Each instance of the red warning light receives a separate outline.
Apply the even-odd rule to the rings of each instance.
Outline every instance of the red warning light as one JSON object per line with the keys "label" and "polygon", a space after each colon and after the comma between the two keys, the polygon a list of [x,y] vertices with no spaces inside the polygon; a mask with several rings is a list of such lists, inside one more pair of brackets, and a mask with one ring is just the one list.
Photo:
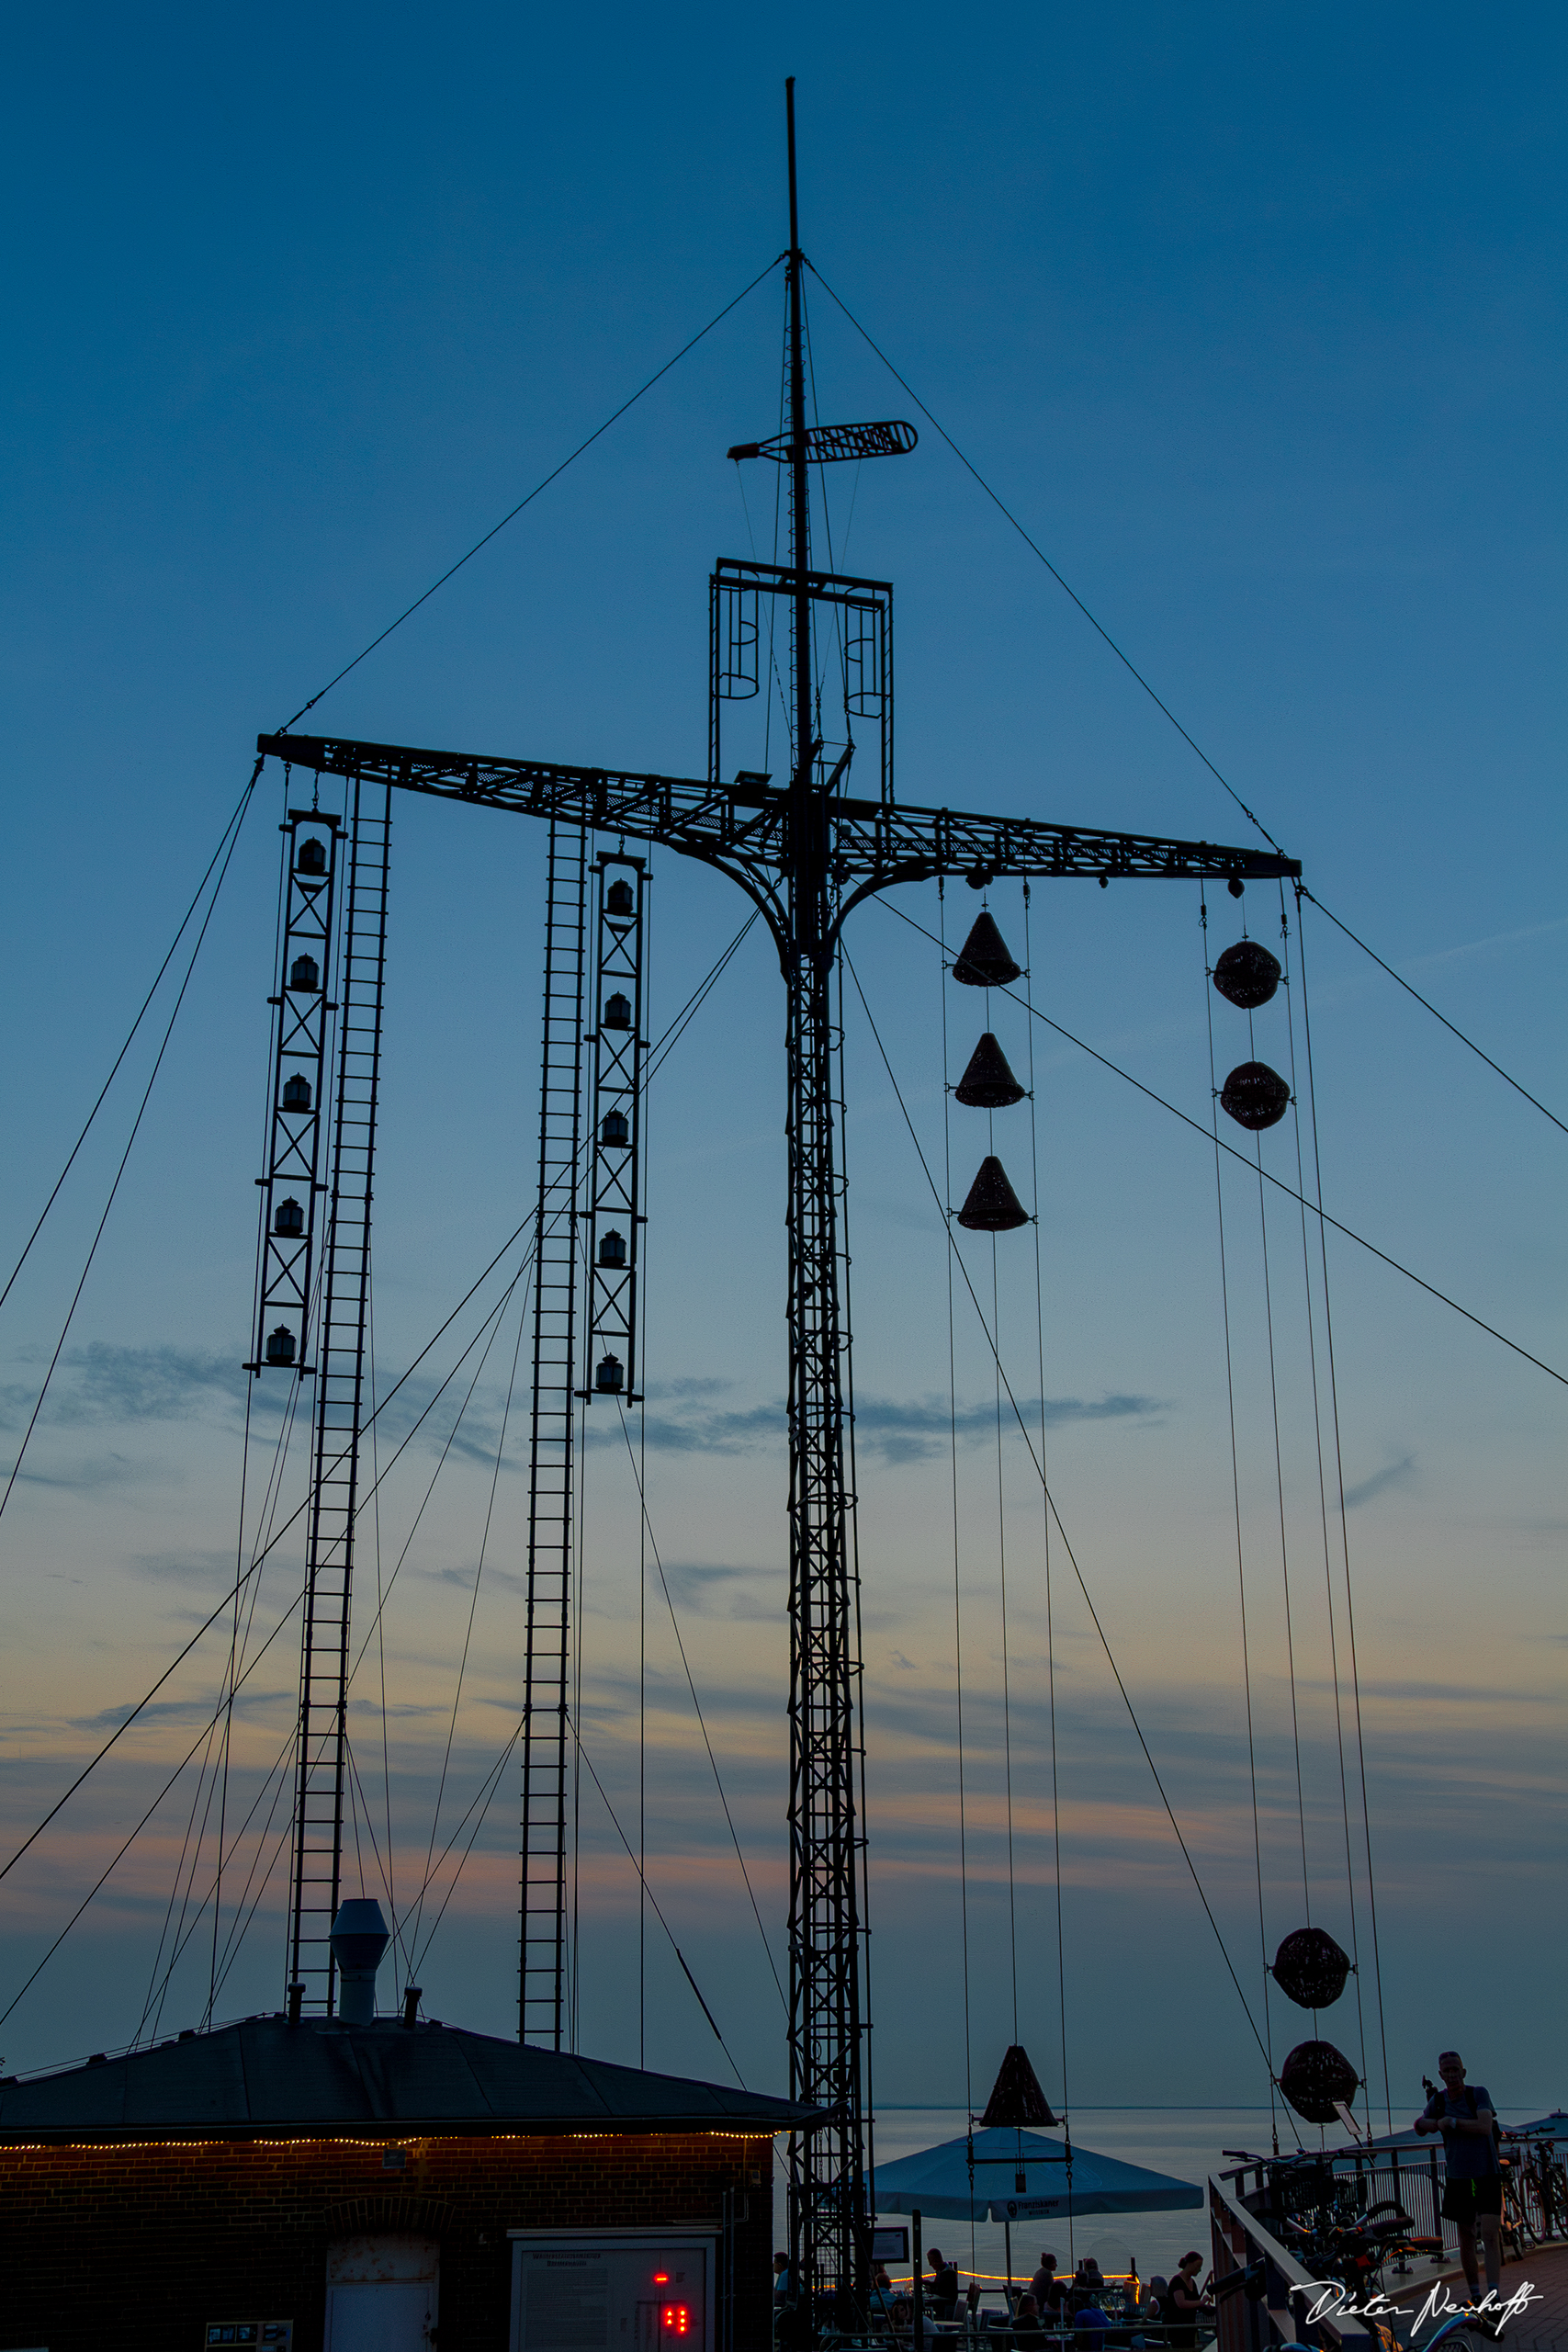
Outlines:
{"label": "red warning light", "polygon": [[663,2270],[653,2274],[653,2284],[669,2284],[669,2274]]}
{"label": "red warning light", "polygon": [[690,2309],[684,2304],[671,2303],[662,2307],[660,2321],[661,2334],[683,2338],[690,2333]]}

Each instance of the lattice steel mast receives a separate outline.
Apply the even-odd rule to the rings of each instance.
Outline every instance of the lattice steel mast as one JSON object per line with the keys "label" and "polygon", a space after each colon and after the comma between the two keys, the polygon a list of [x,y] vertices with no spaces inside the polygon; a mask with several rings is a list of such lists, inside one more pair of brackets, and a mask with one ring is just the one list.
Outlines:
{"label": "lattice steel mast", "polygon": [[[330,739],[261,736],[258,750],[301,766],[660,843],[730,876],[767,916],[787,990],[791,1695],[791,2093],[821,2110],[824,2121],[791,2145],[791,2229],[804,2284],[840,2283],[858,2305],[869,2264],[863,2192],[863,2043],[866,2024],[856,1877],[864,1841],[855,1801],[859,1694],[844,1442],[848,1340],[840,1311],[834,1029],[829,989],[843,921],[863,898],[894,885],[960,874],[978,888],[998,876],[1245,880],[1299,876],[1299,863],[1269,852],[897,804],[892,794],[891,591],[886,584],[810,570],[808,466],[907,451],[916,445],[908,424],[807,425],[792,84],[788,85],[790,183],[788,431],[773,442],[739,446],[732,458],[771,457],[789,466],[790,565],[723,561],[713,575],[710,774],[706,781]],[[762,594],[786,598],[790,618],[791,779],[780,791],[762,775],[720,775],[719,701],[758,691],[758,603]],[[825,604],[841,616],[847,710],[880,720],[880,791],[874,800],[844,793],[852,742],[828,773],[815,723],[812,611]]]}

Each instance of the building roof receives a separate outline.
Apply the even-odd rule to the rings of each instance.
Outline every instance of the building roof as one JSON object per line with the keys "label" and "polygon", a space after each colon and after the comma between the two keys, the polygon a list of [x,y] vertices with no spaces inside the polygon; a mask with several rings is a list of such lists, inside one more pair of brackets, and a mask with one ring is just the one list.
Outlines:
{"label": "building roof", "polygon": [[392,2136],[536,2134],[582,2131],[643,2134],[718,2130],[773,2134],[798,2122],[808,2111],[788,2100],[567,2054],[434,2022],[407,2028],[394,2018],[359,2026],[313,2017],[292,2026],[280,2015],[257,2017],[186,2039],[24,2081],[0,2082],[0,2143],[39,2140],[119,2141],[163,2137],[308,2137],[355,2130]]}

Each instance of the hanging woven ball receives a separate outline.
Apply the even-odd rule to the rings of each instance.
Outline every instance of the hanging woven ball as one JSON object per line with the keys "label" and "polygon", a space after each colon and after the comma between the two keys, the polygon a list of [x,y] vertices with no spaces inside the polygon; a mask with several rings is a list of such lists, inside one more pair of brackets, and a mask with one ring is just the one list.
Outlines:
{"label": "hanging woven ball", "polygon": [[1269,1001],[1275,994],[1281,978],[1281,965],[1267,948],[1252,939],[1243,939],[1221,953],[1212,975],[1215,989],[1233,1005],[1244,1010],[1253,1010]]}
{"label": "hanging woven ball", "polygon": [[1022,1099],[1025,1091],[1018,1082],[996,1037],[988,1031],[982,1035],[954,1091],[956,1100],[966,1106],[991,1109],[1011,1106]]}
{"label": "hanging woven ball", "polygon": [[1285,1936],[1279,1948],[1271,1969],[1276,1984],[1291,2001],[1303,2008],[1318,2009],[1332,2005],[1344,1992],[1351,1964],[1348,1957],[1332,1936],[1321,1928],[1306,1928]]}
{"label": "hanging woven ball", "polygon": [[958,1223],[969,1229],[987,1232],[1011,1230],[1029,1222],[1027,1213],[1019,1202],[998,1158],[988,1154],[983,1160],[962,1208],[957,1212]]}
{"label": "hanging woven ball", "polygon": [[981,2128],[1056,2128],[1057,2122],[1042,2090],[1024,2047],[1015,2044],[1007,2050],[981,2121]]}
{"label": "hanging woven ball", "polygon": [[1281,1120],[1292,1100],[1288,1082],[1269,1066],[1258,1060],[1239,1064],[1228,1076],[1220,1095],[1221,1107],[1233,1120],[1250,1130],[1268,1129]]}
{"label": "hanging woven ball", "polygon": [[1327,2123],[1337,2120],[1337,2102],[1350,2102],[1361,2082],[1350,2062],[1330,2042],[1309,2040],[1291,2050],[1280,2071],[1279,2083],[1282,2095],[1299,2116],[1312,2122]]}
{"label": "hanging woven ball", "polygon": [[1020,976],[1021,967],[1012,959],[996,922],[987,911],[982,911],[976,921],[952,968],[954,980],[966,986],[989,987],[1005,986]]}

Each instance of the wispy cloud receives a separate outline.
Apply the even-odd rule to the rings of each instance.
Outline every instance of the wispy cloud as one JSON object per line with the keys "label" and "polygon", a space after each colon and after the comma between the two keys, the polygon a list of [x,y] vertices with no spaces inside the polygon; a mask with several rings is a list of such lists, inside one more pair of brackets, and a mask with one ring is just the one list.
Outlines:
{"label": "wispy cloud", "polygon": [[1358,1508],[1386,1492],[1410,1484],[1415,1475],[1416,1455],[1412,1452],[1345,1489],[1344,1500],[1347,1510]]}
{"label": "wispy cloud", "polygon": [[[232,1354],[165,1346],[134,1349],[96,1341],[67,1353],[51,1388],[44,1412],[54,1424],[79,1427],[182,1419],[213,1401],[231,1406],[243,1401],[246,1382],[237,1348]],[[0,1427],[25,1426],[38,1395],[37,1387],[29,1383],[9,1383],[0,1389]]]}
{"label": "wispy cloud", "polygon": [[[950,1444],[954,1434],[964,1446],[980,1442],[995,1430],[996,1401],[960,1402],[954,1411],[946,1398],[933,1395],[910,1400],[863,1395],[856,1401],[855,1433],[860,1451],[895,1465],[935,1456]],[[782,1443],[788,1425],[784,1400],[745,1407],[720,1407],[709,1399],[725,1383],[683,1383],[687,1394],[671,1396],[664,1409],[647,1411],[646,1440],[651,1449],[683,1453],[750,1453]],[[1098,1398],[1068,1397],[1020,1397],[1019,1406],[1026,1425],[1038,1425],[1043,1414],[1046,1426],[1106,1420],[1151,1422],[1165,1410],[1162,1399],[1118,1391]],[[614,1425],[590,1430],[590,1443],[623,1443],[619,1429]]]}

